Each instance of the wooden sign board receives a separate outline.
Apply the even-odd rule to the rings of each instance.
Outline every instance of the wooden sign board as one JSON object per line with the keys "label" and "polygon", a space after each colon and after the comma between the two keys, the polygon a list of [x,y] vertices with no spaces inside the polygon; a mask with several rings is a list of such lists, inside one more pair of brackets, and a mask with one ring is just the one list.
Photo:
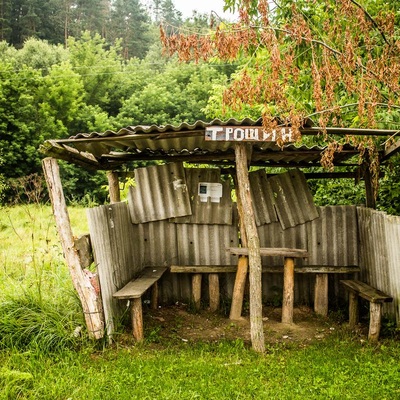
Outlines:
{"label": "wooden sign board", "polygon": [[281,140],[284,142],[293,142],[292,133],[292,129],[288,127],[279,127],[270,131],[265,131],[262,127],[248,126],[211,126],[206,128],[205,133],[205,140],[210,141],[242,141],[265,142],[274,142]]}

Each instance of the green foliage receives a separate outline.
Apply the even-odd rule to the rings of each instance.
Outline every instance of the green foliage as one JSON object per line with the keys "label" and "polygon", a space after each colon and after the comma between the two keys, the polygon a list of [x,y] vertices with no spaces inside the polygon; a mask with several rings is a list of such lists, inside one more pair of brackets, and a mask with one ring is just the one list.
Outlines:
{"label": "green foliage", "polygon": [[50,298],[43,300],[39,297],[30,293],[26,293],[24,297],[11,297],[3,299],[0,308],[0,349],[13,348],[24,351],[29,349],[46,353],[57,351],[62,351],[68,348],[72,349],[83,343],[79,332],[85,324],[79,312],[79,307],[77,301],[73,302],[69,301],[65,294],[60,302],[50,300]]}
{"label": "green foliage", "polygon": [[172,61],[166,65],[166,69],[155,76],[144,86],[139,94],[135,93],[123,103],[119,114],[117,120],[120,125],[141,124],[179,124],[183,122],[193,123],[197,120],[205,120],[206,116],[203,111],[206,106],[210,92],[214,85],[225,80],[225,76],[212,67],[205,64],[182,64],[177,67],[176,61]]}

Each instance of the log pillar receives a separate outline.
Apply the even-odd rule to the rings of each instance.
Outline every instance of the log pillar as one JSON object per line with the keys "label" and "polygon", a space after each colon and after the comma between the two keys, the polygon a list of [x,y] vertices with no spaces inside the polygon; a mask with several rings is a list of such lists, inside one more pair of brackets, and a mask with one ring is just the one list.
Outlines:
{"label": "log pillar", "polygon": [[239,210],[239,218],[242,219],[247,239],[249,266],[250,298],[250,326],[252,346],[255,351],[264,353],[265,349],[262,314],[262,270],[260,248],[260,244],[255,219],[250,189],[250,183],[248,175],[248,152],[246,147],[246,143],[237,143],[235,146],[236,168],[240,199],[242,206],[242,211]]}
{"label": "log pillar", "polygon": [[370,302],[370,317],[369,330],[368,339],[373,342],[374,342],[378,341],[380,332],[381,325],[382,307],[382,303],[380,303]]}
{"label": "log pillar", "polygon": [[110,202],[111,204],[116,203],[121,201],[120,198],[120,193],[119,184],[118,173],[114,171],[107,171],[107,175],[109,190]]}
{"label": "log pillar", "polygon": [[314,311],[318,314],[326,317],[328,314],[328,274],[316,274],[315,286],[314,301]]}
{"label": "log pillar", "polygon": [[197,311],[201,308],[201,292],[202,274],[193,274],[192,279],[192,297],[194,306]]}
{"label": "log pillar", "polygon": [[351,291],[349,293],[349,328],[354,329],[358,323],[359,316],[358,295],[358,294]]}
{"label": "log pillar", "polygon": [[219,306],[220,298],[219,279],[219,275],[217,274],[210,274],[208,275],[209,287],[209,295],[210,307],[210,311],[214,312],[218,310]]}
{"label": "log pillar", "polygon": [[284,266],[284,278],[283,276],[284,284],[283,292],[282,313],[282,323],[286,323],[290,324],[293,323],[293,317],[294,295],[294,258],[290,257],[285,257]]}
{"label": "log pillar", "polygon": [[137,298],[132,299],[131,310],[132,332],[134,337],[138,342],[142,341],[144,337],[143,330],[143,324],[142,305],[142,301],[141,297]]}
{"label": "log pillar", "polygon": [[89,336],[95,339],[103,338],[105,325],[100,294],[97,286],[92,284],[93,277],[85,273],[82,267],[78,252],[74,242],[69,216],[62,187],[57,160],[53,158],[45,158],[42,162],[44,174],[47,184],[58,233],[66,262],[68,266],[73,283],[81,302]]}

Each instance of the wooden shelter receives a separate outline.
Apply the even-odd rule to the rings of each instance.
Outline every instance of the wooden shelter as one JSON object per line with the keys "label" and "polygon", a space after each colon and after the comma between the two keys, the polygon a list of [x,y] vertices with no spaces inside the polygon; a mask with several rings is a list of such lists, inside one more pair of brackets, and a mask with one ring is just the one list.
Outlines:
{"label": "wooden shelter", "polygon": [[[361,165],[358,158],[359,150],[348,143],[334,153],[334,170],[328,173],[302,173],[303,168],[319,167],[326,147],[293,143],[290,126],[282,125],[269,132],[263,130],[261,120],[230,120],[226,121],[198,122],[194,124],[128,127],[116,132],[78,134],[68,139],[51,140],[44,142],[42,150],[48,157],[43,164],[60,235],[74,282],[81,299],[90,332],[98,338],[105,329],[112,335],[112,318],[116,300],[111,296],[149,265],[169,268],[174,275],[169,284],[179,292],[179,278],[191,276],[191,296],[198,304],[201,293],[201,277],[206,271],[209,275],[210,307],[216,309],[215,290],[219,294],[218,274],[223,271],[235,274],[234,282],[229,289],[231,296],[231,318],[240,318],[248,271],[250,286],[250,321],[253,347],[258,351],[265,350],[262,324],[263,272],[276,273],[283,277],[282,321],[291,323],[293,319],[295,271],[315,274],[314,303],[316,311],[326,315],[327,309],[328,273],[351,273],[360,270],[351,245],[358,242],[354,207],[339,212],[315,207],[306,182],[306,178],[344,178],[365,179],[367,206],[374,208],[374,198],[366,155]],[[91,238],[97,263],[111,264],[112,272],[100,273],[102,301],[92,273],[84,268],[71,232],[55,159],[62,159],[90,170],[108,170],[111,203],[118,203],[111,207],[87,211],[94,232],[109,232]],[[322,134],[391,137],[396,131],[315,127],[308,119],[300,130],[303,136],[314,136]],[[119,174],[126,171],[134,161],[155,161],[168,163],[135,171],[136,187],[131,189],[128,204],[119,206]],[[346,233],[340,244],[311,252],[310,246],[317,249],[320,245],[313,232],[333,229],[332,218]],[[400,149],[400,141],[390,147],[379,151],[379,159],[383,163]],[[184,258],[188,242],[195,247],[212,241],[203,255],[198,251]],[[236,190],[237,204],[232,205],[231,192],[228,180],[221,180],[221,175],[231,175]],[[160,259],[153,263],[154,239],[163,230],[168,232],[157,245]],[[283,167],[290,172],[270,177],[265,172],[267,167]],[[126,248],[121,245],[128,238],[143,238],[145,243],[135,249],[132,240]],[[183,162],[211,166],[202,170],[183,169]],[[194,231],[199,239],[195,244],[191,239]],[[206,229],[206,240],[197,232]],[[110,230],[116,226],[123,226],[119,232]],[[337,217],[343,211],[347,220]],[[156,236],[151,237],[150,231],[158,231]],[[104,226],[96,225],[103,218]],[[249,174],[249,167],[257,167]]]}

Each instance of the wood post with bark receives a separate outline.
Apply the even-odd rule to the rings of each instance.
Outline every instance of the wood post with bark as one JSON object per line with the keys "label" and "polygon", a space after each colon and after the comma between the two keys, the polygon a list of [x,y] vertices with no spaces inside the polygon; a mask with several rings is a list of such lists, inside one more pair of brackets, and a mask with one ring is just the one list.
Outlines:
{"label": "wood post with bark", "polygon": [[238,186],[240,187],[239,194],[242,205],[242,211],[239,210],[239,218],[243,220],[243,225],[245,229],[247,240],[249,267],[250,299],[250,325],[252,346],[255,351],[264,353],[265,349],[262,313],[262,269],[259,239],[255,219],[250,190],[250,183],[248,173],[248,158],[246,148],[246,143],[239,143],[235,145],[236,167]]}
{"label": "wood post with bark", "polygon": [[99,339],[103,337],[105,327],[99,286],[93,282],[93,275],[89,270],[87,274],[82,267],[77,249],[75,245],[71,227],[70,220],[62,188],[57,160],[53,158],[45,158],[42,162],[43,169],[48,188],[57,228],[65,259],[67,263],[73,283],[81,302],[88,331],[90,338]]}
{"label": "wood post with bark", "polygon": [[107,176],[109,189],[110,201],[111,204],[116,203],[121,201],[120,198],[119,181],[117,172],[111,171],[107,171]]}

